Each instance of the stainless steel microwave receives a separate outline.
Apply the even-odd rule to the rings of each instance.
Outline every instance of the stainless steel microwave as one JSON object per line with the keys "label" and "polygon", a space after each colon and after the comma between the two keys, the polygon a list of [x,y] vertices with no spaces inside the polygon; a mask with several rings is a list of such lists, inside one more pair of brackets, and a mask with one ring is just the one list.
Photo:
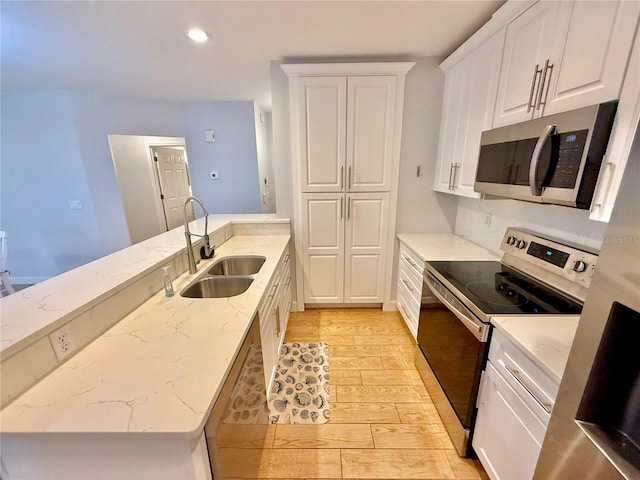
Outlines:
{"label": "stainless steel microwave", "polygon": [[617,107],[617,101],[612,101],[482,132],[480,150],[474,190],[484,194],[541,203],[557,204],[586,209],[590,208],[591,202],[610,134]]}

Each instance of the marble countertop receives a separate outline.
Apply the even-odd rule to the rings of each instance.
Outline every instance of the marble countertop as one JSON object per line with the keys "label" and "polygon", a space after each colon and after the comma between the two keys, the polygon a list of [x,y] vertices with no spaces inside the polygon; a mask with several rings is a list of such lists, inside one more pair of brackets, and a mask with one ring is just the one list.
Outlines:
{"label": "marble countertop", "polygon": [[510,340],[516,344],[525,354],[559,384],[562,378],[579,321],[579,316],[538,316],[530,317],[494,317],[490,322]]}
{"label": "marble countertop", "polygon": [[[234,358],[250,325],[264,292],[290,239],[290,235],[262,235],[258,236],[235,236],[220,246],[210,263],[223,256],[234,254],[259,254],[268,258],[246,293],[234,297],[218,299],[193,299],[180,297],[179,293],[189,282],[204,272],[208,263],[201,263],[197,274],[186,273],[174,280],[175,296],[167,298],[162,290],[0,412],[0,421],[3,433],[118,433],[193,437],[200,434]],[[148,256],[136,266],[136,271],[155,261]],[[168,238],[165,247],[158,255],[173,255]],[[102,278],[104,288],[120,278],[116,276]],[[63,305],[63,299],[51,299]]]}
{"label": "marble countertop", "polygon": [[499,257],[484,248],[473,243],[457,235],[449,233],[413,233],[409,234],[398,234],[397,238],[417,255],[425,261],[468,260],[499,260]]}
{"label": "marble countertop", "polygon": [[[116,252],[47,280],[15,294],[0,299],[1,318],[0,323],[0,355],[5,358],[10,356],[20,349],[23,342],[33,342],[51,333],[59,326],[145,275],[159,264],[170,260],[186,251],[184,228],[180,226],[172,230]],[[209,233],[236,222],[249,223],[289,223],[288,219],[277,219],[274,214],[248,214],[244,215],[209,215],[208,220]],[[202,232],[204,228],[204,218],[200,218],[190,223],[191,232]]]}

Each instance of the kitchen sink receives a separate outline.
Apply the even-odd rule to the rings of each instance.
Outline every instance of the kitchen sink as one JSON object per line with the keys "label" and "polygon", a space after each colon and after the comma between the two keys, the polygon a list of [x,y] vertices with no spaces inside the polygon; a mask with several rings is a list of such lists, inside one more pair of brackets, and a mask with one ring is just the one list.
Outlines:
{"label": "kitchen sink", "polygon": [[181,293],[181,297],[196,298],[220,298],[236,296],[246,291],[253,281],[253,277],[247,276],[216,276],[214,277],[205,277],[194,282],[185,288]]}
{"label": "kitchen sink", "polygon": [[208,273],[210,275],[220,276],[235,275],[252,275],[258,272],[264,263],[266,258],[262,256],[248,256],[231,256],[222,258],[217,261],[209,268]]}

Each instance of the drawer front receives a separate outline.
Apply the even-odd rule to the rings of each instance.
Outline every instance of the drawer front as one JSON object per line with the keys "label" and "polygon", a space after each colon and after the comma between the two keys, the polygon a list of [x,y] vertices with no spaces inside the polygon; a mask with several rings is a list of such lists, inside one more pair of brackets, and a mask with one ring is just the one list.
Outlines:
{"label": "drawer front", "polygon": [[414,253],[405,245],[401,243],[400,245],[399,254],[400,259],[404,261],[420,280],[422,278],[425,266],[425,262],[421,259]]}
{"label": "drawer front", "polygon": [[544,424],[548,425],[549,418],[560,386],[498,330],[494,330],[490,345],[489,359],[497,371],[503,378],[523,399],[529,407]]}
{"label": "drawer front", "polygon": [[413,272],[406,268],[400,268],[398,272],[398,283],[403,285],[407,293],[415,302],[418,306],[420,304],[422,288],[422,280],[418,281]]}
{"label": "drawer front", "polygon": [[413,336],[417,339],[417,334],[420,305],[419,301],[417,302],[409,293],[404,284],[398,282],[397,289],[396,302],[399,310]]}

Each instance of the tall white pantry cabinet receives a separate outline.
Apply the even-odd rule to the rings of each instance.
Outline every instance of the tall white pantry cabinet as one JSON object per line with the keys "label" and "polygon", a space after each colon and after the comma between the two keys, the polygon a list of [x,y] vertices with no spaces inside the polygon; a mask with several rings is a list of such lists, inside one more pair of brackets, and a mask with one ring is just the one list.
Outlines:
{"label": "tall white pantry cabinet", "polygon": [[289,78],[294,221],[297,260],[296,264],[298,309],[303,310],[303,304],[390,304],[390,291],[395,233],[395,219],[405,75],[415,64],[408,62],[379,63],[305,64],[287,64],[280,66]]}

